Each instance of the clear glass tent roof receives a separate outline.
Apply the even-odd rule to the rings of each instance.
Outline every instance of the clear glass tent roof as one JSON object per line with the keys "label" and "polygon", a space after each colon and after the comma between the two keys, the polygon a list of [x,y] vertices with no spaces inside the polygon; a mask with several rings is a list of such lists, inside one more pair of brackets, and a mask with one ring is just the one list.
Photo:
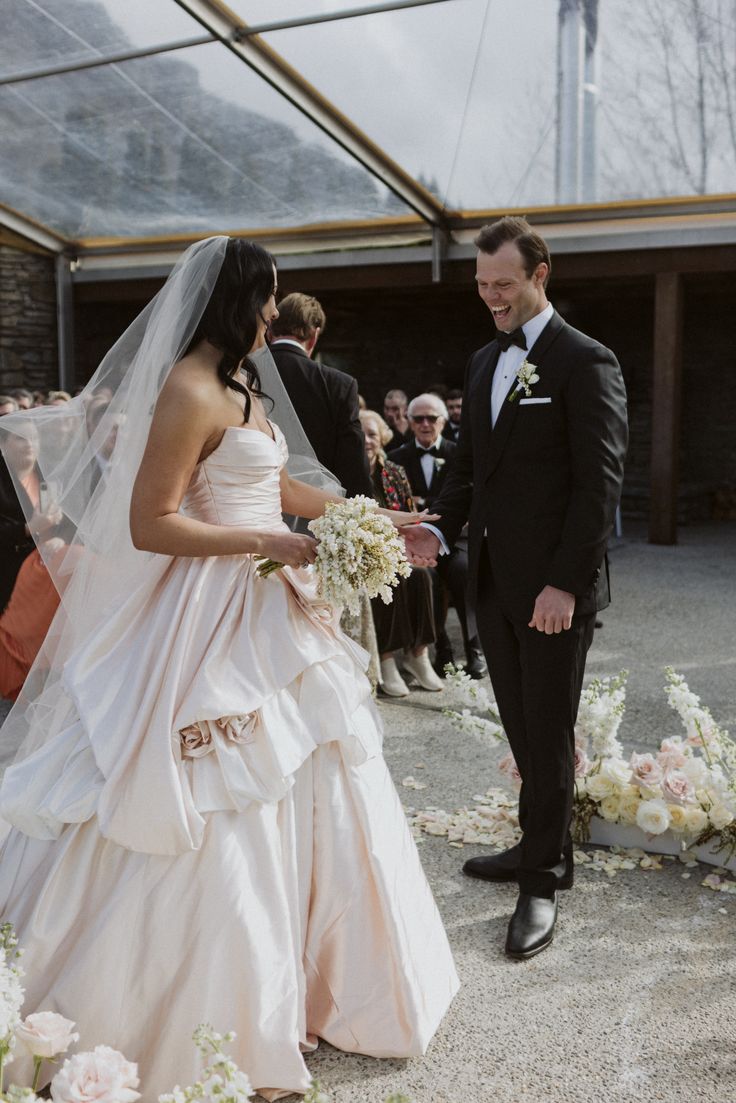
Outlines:
{"label": "clear glass tent roof", "polygon": [[[182,238],[223,231],[302,233],[306,227],[359,228],[363,233],[394,226],[458,229],[484,211],[582,207],[610,213],[615,205],[672,199],[701,204],[736,191],[736,6],[723,0],[445,0],[408,5],[406,0],[228,0],[85,0],[4,0],[4,33],[0,42],[0,211],[82,247]],[[581,67],[571,100],[560,99],[571,64]],[[561,15],[580,5],[577,29]]]}

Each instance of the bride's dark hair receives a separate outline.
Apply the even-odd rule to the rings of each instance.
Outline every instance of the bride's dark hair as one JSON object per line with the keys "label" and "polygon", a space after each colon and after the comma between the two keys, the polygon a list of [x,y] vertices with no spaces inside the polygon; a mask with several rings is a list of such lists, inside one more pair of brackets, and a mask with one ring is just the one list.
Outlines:
{"label": "bride's dark hair", "polygon": [[[244,422],[249,422],[251,409],[251,395],[266,397],[262,391],[257,368],[247,355],[258,335],[258,320],[263,317],[261,312],[274,290],[274,274],[275,262],[271,254],[255,243],[236,238],[229,238],[222,265],[206,308],[186,350],[185,355],[205,339],[223,353],[217,367],[218,377],[225,386],[241,394],[245,398]],[[245,372],[247,388],[232,377],[239,367]]]}

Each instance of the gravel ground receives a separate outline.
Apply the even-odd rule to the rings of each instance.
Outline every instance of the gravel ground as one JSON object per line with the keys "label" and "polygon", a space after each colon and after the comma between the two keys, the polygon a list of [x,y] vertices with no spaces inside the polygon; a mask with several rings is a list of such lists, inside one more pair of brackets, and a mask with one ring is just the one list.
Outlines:
{"label": "gravel ground", "polygon": [[[736,1097],[735,900],[701,886],[705,866],[687,872],[679,862],[664,862],[662,871],[622,871],[613,878],[578,867],[575,890],[561,895],[557,937],[549,951],[526,963],[509,962],[502,953],[505,930],[515,899],[514,886],[492,886],[464,878],[459,867],[478,847],[451,848],[443,838],[422,838],[420,852],[448,930],[463,985],[424,1060],[382,1061],[342,1054],[323,1044],[308,1062],[334,1103],[381,1103],[390,1092],[402,1092],[415,1103],[585,1103],[592,1099],[629,1103],[690,1101],[728,1103]],[[679,732],[679,721],[666,705],[662,691],[664,665],[675,665],[725,728],[736,729],[736,584],[736,524],[684,528],[677,548],[652,547],[635,528],[611,550],[614,603],[605,613],[589,657],[589,677],[630,670],[627,712],[619,735],[627,748],[654,748],[665,734]],[[456,809],[499,780],[495,765],[504,748],[450,730],[441,710],[453,697],[416,691],[407,700],[380,702],[386,729],[386,756],[398,785],[410,773],[428,784],[422,793],[401,789],[405,805]]]}

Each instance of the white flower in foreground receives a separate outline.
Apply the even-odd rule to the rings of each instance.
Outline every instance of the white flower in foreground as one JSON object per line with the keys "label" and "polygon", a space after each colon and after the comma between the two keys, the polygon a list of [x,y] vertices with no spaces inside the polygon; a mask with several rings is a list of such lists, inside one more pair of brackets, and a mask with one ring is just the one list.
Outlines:
{"label": "white flower in foreground", "polygon": [[669,828],[674,834],[684,834],[688,832],[688,828],[687,811],[685,806],[678,804],[669,804],[668,807],[670,819]]}
{"label": "white flower in foreground", "polygon": [[637,816],[640,804],[642,803],[639,789],[635,786],[629,785],[619,794],[619,821],[624,824],[633,825],[637,823]]}
{"label": "white flower in foreground", "polygon": [[140,1098],[140,1093],[134,1090],[138,1085],[137,1065],[128,1061],[120,1052],[104,1045],[97,1045],[94,1051],[79,1053],[66,1060],[51,1082],[51,1096],[54,1103],[131,1103]]}
{"label": "white flower in foreground", "polygon": [[692,803],[695,799],[695,790],[691,781],[681,769],[670,769],[665,771],[662,783],[662,792],[665,799],[669,802],[680,804]]}
{"label": "white flower in foreground", "polygon": [[601,776],[612,781],[616,788],[626,786],[630,783],[632,775],[631,765],[624,759],[617,757],[603,758],[599,772]]}
{"label": "white flower in foreground", "polygon": [[617,787],[615,782],[611,778],[604,775],[601,773],[589,775],[586,780],[586,790],[588,795],[595,801],[600,801],[606,798],[614,795]]}
{"label": "white flower in foreground", "polygon": [[694,835],[698,835],[708,826],[708,816],[704,810],[696,805],[685,807],[686,828],[688,834]]}
{"label": "white flower in foreground", "polygon": [[15,1027],[16,1037],[33,1057],[51,1058],[66,1051],[71,1044],[79,1040],[79,1034],[73,1031],[75,1023],[54,1012],[46,1011],[29,1015]]}
{"label": "white flower in foreground", "polygon": [[640,801],[636,819],[637,825],[646,833],[650,835],[662,834],[668,829],[670,821],[669,810],[666,801],[659,799]]}
{"label": "white flower in foreground", "polygon": [[717,802],[712,805],[708,811],[708,817],[711,823],[716,830],[721,830],[733,821],[734,817],[732,811],[724,804]]}
{"label": "white flower in foreground", "polygon": [[664,772],[661,766],[651,753],[639,754],[634,752],[631,756],[630,764],[634,782],[647,789],[654,789],[660,785],[664,777]]}
{"label": "white flower in foreground", "polygon": [[618,795],[610,795],[603,798],[598,805],[598,814],[605,820],[609,822],[617,822],[620,814],[620,799]]}

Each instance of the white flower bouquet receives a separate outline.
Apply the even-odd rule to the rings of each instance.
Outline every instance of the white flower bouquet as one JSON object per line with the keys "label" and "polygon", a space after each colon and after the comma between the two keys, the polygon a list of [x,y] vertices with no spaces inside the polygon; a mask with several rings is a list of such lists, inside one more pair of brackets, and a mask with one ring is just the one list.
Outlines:
{"label": "white flower bouquet", "polygon": [[[380,597],[387,605],[392,599],[391,588],[398,584],[399,579],[411,574],[411,567],[406,557],[403,542],[392,522],[378,511],[378,504],[366,496],[357,496],[335,503],[328,503],[322,516],[308,525],[318,542],[315,565],[319,596],[331,605],[344,606],[353,614],[359,614],[361,594],[371,598]],[[271,560],[264,560],[259,565],[259,574],[264,577],[283,566]]]}

